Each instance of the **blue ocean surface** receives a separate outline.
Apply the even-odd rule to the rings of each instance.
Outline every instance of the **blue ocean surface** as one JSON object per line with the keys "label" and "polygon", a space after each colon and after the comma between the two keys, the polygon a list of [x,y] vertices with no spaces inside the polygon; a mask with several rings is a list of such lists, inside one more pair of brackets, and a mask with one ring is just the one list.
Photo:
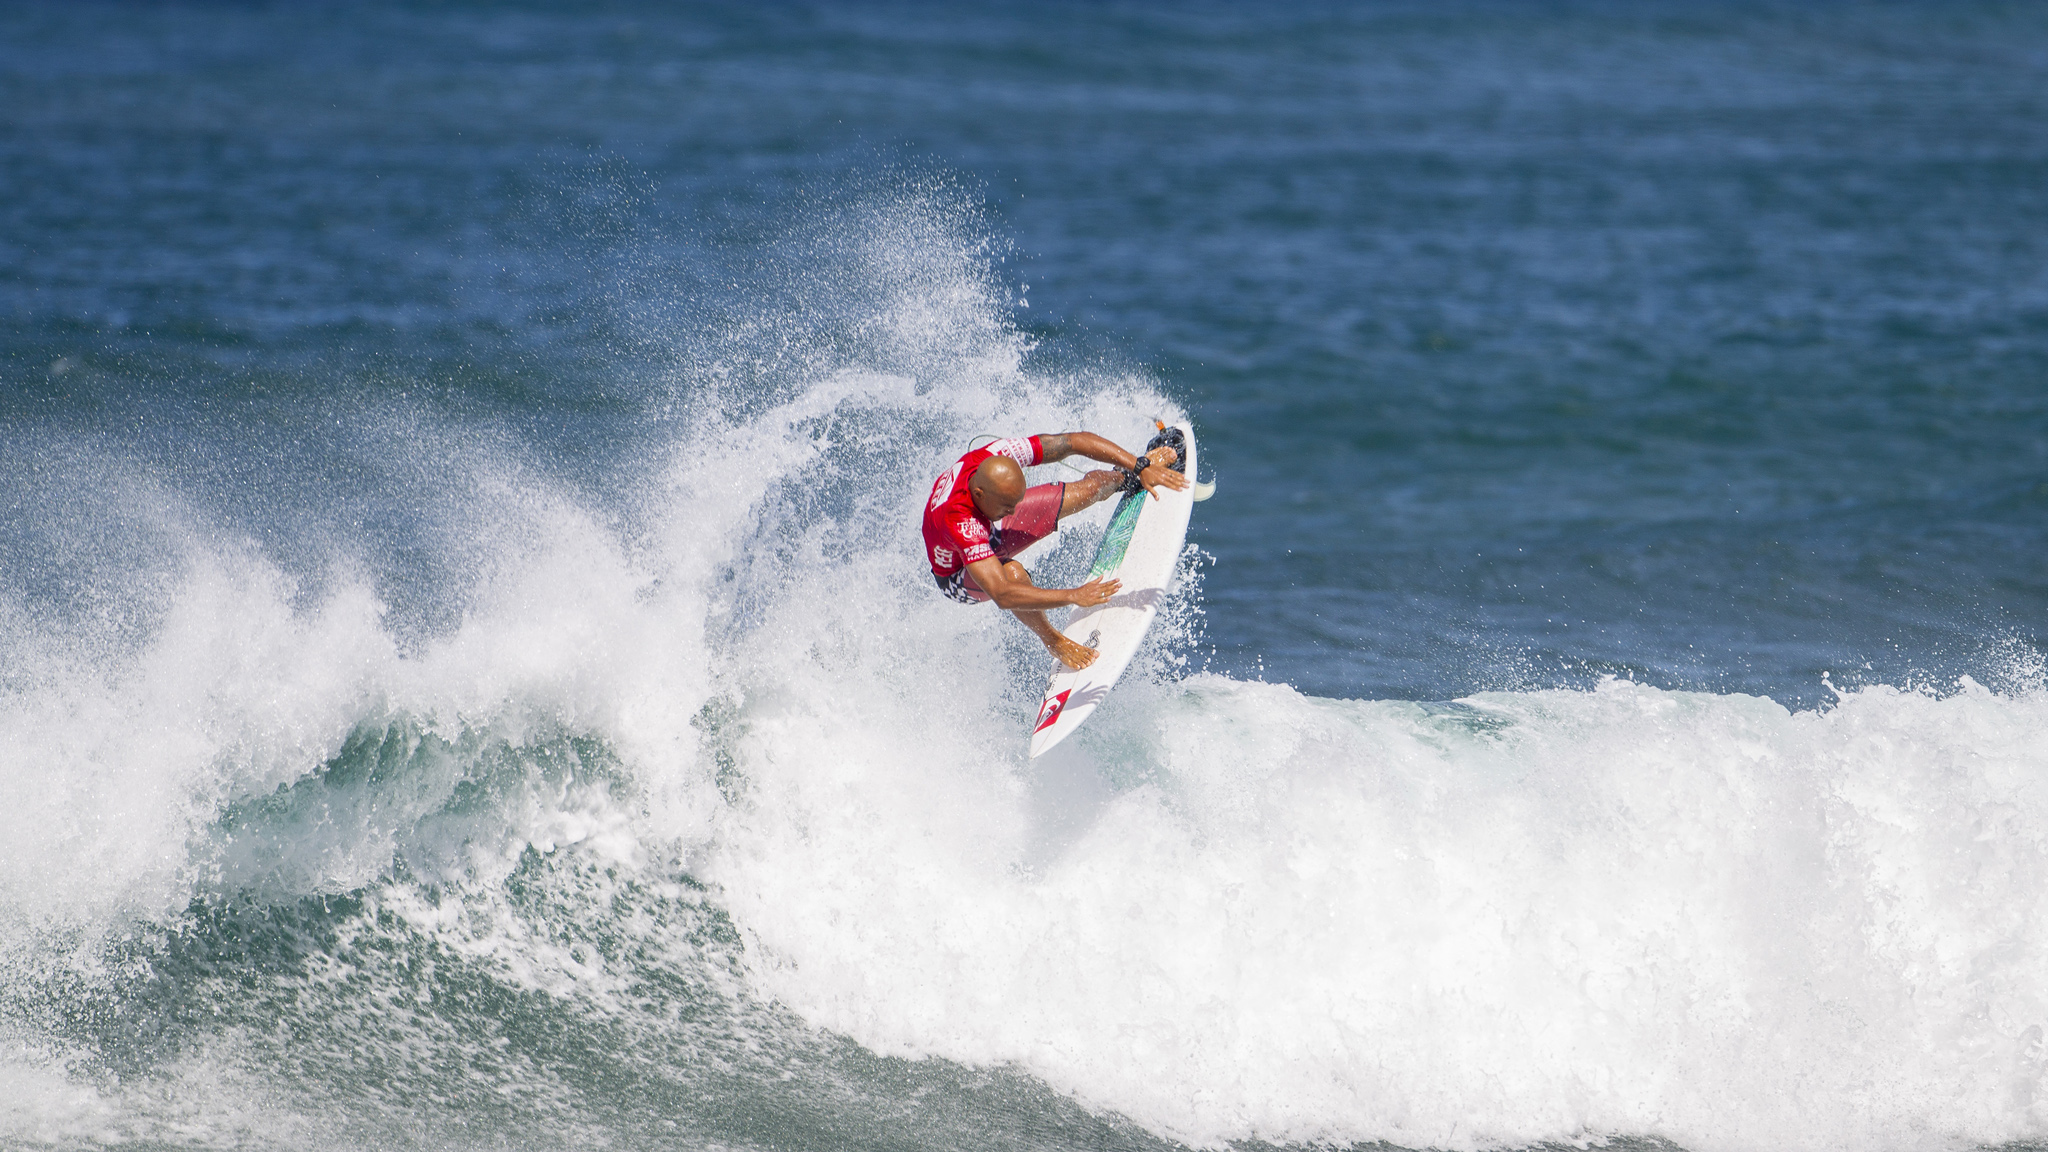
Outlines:
{"label": "blue ocean surface", "polygon": [[[21,2],[0,15],[0,1147],[46,1149],[1476,1149],[1601,1142],[1712,1151],[1996,1148],[2048,1140],[2048,9],[2009,3],[724,4]],[[1137,447],[1160,418],[1190,419],[1217,497],[1196,507],[1180,586],[1131,674],[1077,736],[1034,762],[1026,732],[1050,662],[1014,620],[940,597],[919,554],[918,517],[932,478],[978,437],[1088,428]],[[1028,558],[1041,583],[1079,580],[1107,509]]]}

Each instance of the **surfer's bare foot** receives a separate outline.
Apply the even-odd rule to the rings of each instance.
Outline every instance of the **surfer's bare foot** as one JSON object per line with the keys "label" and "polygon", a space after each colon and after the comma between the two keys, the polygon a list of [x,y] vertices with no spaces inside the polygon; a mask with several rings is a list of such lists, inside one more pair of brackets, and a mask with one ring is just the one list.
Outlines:
{"label": "surfer's bare foot", "polygon": [[1098,653],[1094,650],[1064,636],[1058,636],[1048,642],[1048,647],[1057,658],[1070,669],[1077,670],[1086,668],[1096,660]]}

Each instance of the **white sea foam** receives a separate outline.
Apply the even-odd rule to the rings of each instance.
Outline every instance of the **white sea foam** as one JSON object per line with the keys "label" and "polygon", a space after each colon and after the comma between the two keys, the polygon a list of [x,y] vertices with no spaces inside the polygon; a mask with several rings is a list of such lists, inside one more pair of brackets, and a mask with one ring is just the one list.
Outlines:
{"label": "white sea foam", "polygon": [[[918,563],[916,515],[930,476],[976,433],[1090,427],[1130,441],[1175,407],[1141,381],[1034,377],[972,243],[915,211],[844,241],[835,293],[867,344],[844,363],[812,350],[742,386],[718,371],[685,401],[673,454],[632,479],[636,532],[486,454],[464,466],[504,548],[483,568],[459,626],[410,648],[393,635],[367,580],[338,577],[312,600],[257,550],[190,529],[155,581],[165,608],[133,650],[49,660],[0,702],[0,978],[23,987],[208,890],[282,897],[362,888],[400,860],[425,881],[491,892],[526,849],[576,848],[657,888],[679,855],[744,934],[746,980],[810,1021],[882,1053],[1019,1067],[1083,1101],[1180,1140],[1371,1141],[1456,1148],[1617,1135],[1659,1135],[1697,1149],[1926,1148],[2040,1136],[2048,1127],[2043,1031],[2048,1025],[2048,694],[1860,689],[1822,711],[1611,682],[1596,690],[1481,695],[1454,706],[1316,699],[1277,684],[1133,675],[1079,736],[1037,764],[1023,754],[1042,654],[1013,622],[939,599]],[[615,788],[573,774],[506,789],[487,820],[441,818],[462,774],[417,761],[387,790],[320,796],[318,810],[234,840],[224,812],[316,776],[352,736],[382,724],[409,740],[535,742],[563,733],[601,739],[626,783]],[[545,993],[606,998],[616,984],[556,941],[392,897],[391,914]],[[172,1128],[23,1056],[0,1069],[31,1103],[0,1114],[0,1137],[61,1143],[109,1130],[162,1139]],[[55,645],[29,613],[2,620],[16,656]],[[445,500],[432,515],[485,517]]]}
{"label": "white sea foam", "polygon": [[1861,690],[1824,713],[1790,713],[1767,700],[1666,692],[1615,681],[1596,691],[1482,695],[1456,711],[1306,698],[1287,688],[1201,676],[1127,701],[1059,772],[1132,780],[1094,795],[1085,831],[1032,875],[1013,866],[1031,851],[1034,775],[959,738],[798,764],[852,704],[821,717],[782,710],[749,742],[757,802],[730,820],[713,874],[757,945],[754,970],[787,1004],[882,1051],[1021,1066],[1087,1100],[1185,1140],[1386,1140],[1409,1146],[1469,1147],[1618,1133],[1661,1135],[1698,1149],[1923,1147],[2024,1138],[2043,1125],[2048,799],[2041,793],[2048,698]]}

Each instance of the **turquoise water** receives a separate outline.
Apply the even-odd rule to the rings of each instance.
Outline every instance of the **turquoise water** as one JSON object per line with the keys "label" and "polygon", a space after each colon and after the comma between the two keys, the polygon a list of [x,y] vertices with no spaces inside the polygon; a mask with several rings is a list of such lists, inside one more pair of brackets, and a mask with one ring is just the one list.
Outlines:
{"label": "turquoise water", "polygon": [[[2048,607],[2048,14],[1995,4],[740,6],[26,4],[0,11],[0,1082],[0,1144],[66,1148],[1124,1148],[1355,1144],[1458,1148],[1620,1137],[1705,1149],[1962,1147],[2042,1138],[2048,852],[2040,621]],[[976,436],[1086,427],[1134,444],[1164,415],[1191,418],[1219,494],[1197,509],[1183,590],[1129,682],[1056,757],[1023,755],[1043,660],[1022,628],[937,598],[917,563],[916,510],[931,477]],[[1100,515],[1033,562],[1044,578],[1079,577]]]}

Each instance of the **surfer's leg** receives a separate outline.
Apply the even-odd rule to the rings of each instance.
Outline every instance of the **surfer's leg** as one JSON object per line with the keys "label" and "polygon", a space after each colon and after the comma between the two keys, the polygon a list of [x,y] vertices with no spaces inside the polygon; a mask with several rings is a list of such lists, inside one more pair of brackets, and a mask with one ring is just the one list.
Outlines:
{"label": "surfer's leg", "polygon": [[1059,517],[1063,519],[1095,504],[1119,491],[1123,481],[1123,473],[1113,470],[1101,470],[1088,473],[1079,480],[1067,482]]}
{"label": "surfer's leg", "polygon": [[1055,482],[1028,489],[1010,514],[996,525],[997,532],[992,544],[996,557],[1007,562],[1055,531],[1062,507],[1065,484]]}
{"label": "surfer's leg", "polygon": [[[1095,651],[1064,636],[1050,622],[1044,610],[1013,609],[1012,614],[1029,628],[1063,664],[1074,669],[1085,668],[1094,661],[1097,655]],[[1004,572],[1009,579],[1028,585],[1034,584],[1028,573],[1020,563],[1011,561],[1004,564]]]}
{"label": "surfer's leg", "polygon": [[[1062,519],[1097,503],[1121,490],[1124,482],[1124,473],[1116,470],[1098,470],[1086,474],[1082,479],[1067,483],[1059,515]],[[1152,450],[1160,455],[1160,463],[1170,463],[1175,457],[1174,449],[1162,447]]]}

